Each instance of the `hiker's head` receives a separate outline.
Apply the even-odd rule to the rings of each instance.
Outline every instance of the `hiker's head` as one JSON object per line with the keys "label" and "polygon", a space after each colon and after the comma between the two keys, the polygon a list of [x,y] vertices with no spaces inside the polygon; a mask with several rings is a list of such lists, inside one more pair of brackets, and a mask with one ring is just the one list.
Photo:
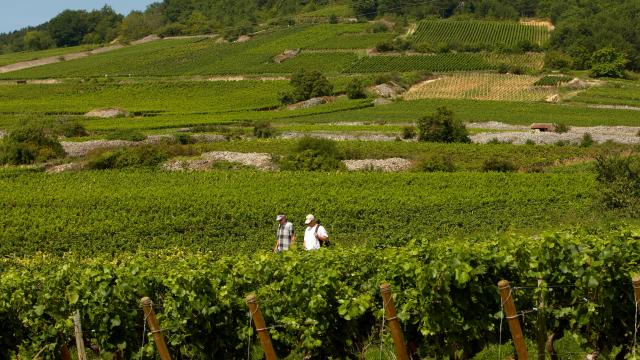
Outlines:
{"label": "hiker's head", "polygon": [[317,221],[314,215],[310,214],[306,216],[305,224],[311,226],[315,225]]}
{"label": "hiker's head", "polygon": [[286,215],[284,214],[278,214],[276,218],[276,221],[280,223],[280,224],[284,224],[286,221]]}

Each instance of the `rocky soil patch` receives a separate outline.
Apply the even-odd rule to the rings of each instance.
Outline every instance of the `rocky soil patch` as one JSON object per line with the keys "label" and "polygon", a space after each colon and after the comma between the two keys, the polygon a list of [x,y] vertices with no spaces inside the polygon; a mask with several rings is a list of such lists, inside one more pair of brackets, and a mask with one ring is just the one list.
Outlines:
{"label": "rocky soil patch", "polygon": [[305,109],[328,103],[333,101],[333,97],[316,97],[318,98],[314,98],[294,104],[287,106],[288,111],[289,110],[294,110]]}
{"label": "rocky soil patch", "polygon": [[286,139],[294,139],[301,138],[305,136],[332,140],[339,141],[350,140],[373,141],[394,141],[398,138],[396,136],[381,134],[377,134],[373,133],[369,134],[348,134],[342,133],[320,132],[310,132],[306,133],[296,132],[285,132],[280,135],[281,138]]}
{"label": "rocky soil patch", "polygon": [[353,160],[344,160],[343,162],[349,171],[357,171],[368,170],[388,172],[392,172],[403,171],[409,169],[412,165],[411,161],[401,158],[390,158],[388,159],[375,159]]}
{"label": "rocky soil patch", "polygon": [[[170,135],[150,135],[143,141],[137,142],[122,140],[95,140],[80,142],[61,142],[61,145],[69,157],[79,157],[84,156],[97,149],[111,149],[134,146],[154,144],[164,141],[173,139],[174,137]],[[221,142],[226,141],[226,137],[224,135],[212,134],[198,134],[192,136],[196,142]]]}
{"label": "rocky soil patch", "polygon": [[574,144],[579,144],[584,135],[588,133],[592,136],[594,142],[601,143],[609,141],[625,144],[640,144],[640,136],[637,136],[640,127],[610,126],[599,126],[595,127],[572,127],[569,132],[565,133],[542,132],[538,131],[502,132],[493,132],[482,133],[471,136],[472,143],[487,143],[496,140],[500,142],[505,142],[517,144],[524,144],[529,141],[533,141],[537,144],[554,144],[560,141],[564,141]]}
{"label": "rocky soil patch", "polygon": [[525,125],[513,125],[499,122],[495,121],[490,121],[488,122],[481,122],[467,123],[466,126],[468,128],[482,129],[499,130],[506,130],[519,131],[530,130],[530,127]]}
{"label": "rocky soil patch", "polygon": [[273,163],[271,154],[263,153],[243,153],[223,151],[203,153],[200,159],[190,160],[172,160],[162,165],[162,169],[169,171],[200,171],[210,169],[214,163],[222,161],[226,162],[242,164],[242,165],[254,167],[260,170],[269,171],[277,169]]}
{"label": "rocky soil patch", "polygon": [[288,49],[289,50],[286,50],[282,53],[278,55],[274,58],[274,62],[278,64],[279,64],[287,60],[295,58],[300,52],[300,49],[296,49],[292,50]]}
{"label": "rocky soil patch", "polygon": [[106,108],[102,109],[95,109],[89,112],[84,115],[85,117],[98,118],[111,118],[126,117],[130,116],[130,113],[123,109],[115,108]]}
{"label": "rocky soil patch", "polygon": [[369,89],[375,96],[385,98],[396,98],[402,94],[405,90],[404,88],[394,82],[388,82],[381,84],[377,85],[370,88]]}
{"label": "rocky soil patch", "polygon": [[70,163],[66,164],[63,164],[51,167],[46,169],[46,173],[53,174],[61,173],[65,172],[82,170],[83,166],[83,164],[79,163]]}

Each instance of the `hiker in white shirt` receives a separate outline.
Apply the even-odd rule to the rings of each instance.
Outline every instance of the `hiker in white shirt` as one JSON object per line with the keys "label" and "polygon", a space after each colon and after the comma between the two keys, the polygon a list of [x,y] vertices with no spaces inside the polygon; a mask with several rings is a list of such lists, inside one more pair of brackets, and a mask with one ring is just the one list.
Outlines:
{"label": "hiker in white shirt", "polygon": [[326,230],[317,220],[312,214],[307,215],[305,223],[308,226],[305,230],[304,241],[304,245],[306,250],[314,250],[319,249],[322,245],[327,246],[329,241],[329,237]]}

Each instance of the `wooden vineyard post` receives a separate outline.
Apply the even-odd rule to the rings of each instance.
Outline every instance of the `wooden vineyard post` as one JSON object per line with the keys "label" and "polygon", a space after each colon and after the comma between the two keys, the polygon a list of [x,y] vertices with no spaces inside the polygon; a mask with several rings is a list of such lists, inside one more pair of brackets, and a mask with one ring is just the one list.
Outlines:
{"label": "wooden vineyard post", "polygon": [[632,279],[633,286],[634,290],[635,302],[637,308],[640,302],[640,275],[634,275]]}
{"label": "wooden vineyard post", "polygon": [[546,356],[547,330],[546,326],[545,305],[545,293],[546,291],[545,282],[543,279],[539,279],[538,282],[539,296],[538,300],[537,333],[537,340],[538,360],[545,360]]}
{"label": "wooden vineyard post", "polygon": [[399,360],[409,360],[409,358],[401,327],[397,317],[397,313],[395,307],[392,297],[391,284],[385,283],[380,286],[383,303],[384,311],[383,315],[389,323],[390,328],[396,351]]}
{"label": "wooden vineyard post", "polygon": [[267,360],[276,360],[277,358],[262,314],[257,302],[257,298],[253,293],[246,298],[246,302],[249,308],[251,318],[254,324],[260,340],[265,356]]}
{"label": "wooden vineyard post", "polygon": [[74,329],[76,345],[78,356],[78,360],[86,360],[87,358],[84,343],[81,322],[80,310],[76,310],[73,317],[74,323]]}
{"label": "wooden vineyard post", "polygon": [[502,280],[497,284],[500,292],[502,306],[504,309],[512,337],[515,345],[517,356],[519,360],[528,360],[528,354],[522,331],[520,325],[519,317],[518,317],[511,290],[508,280]]}
{"label": "wooden vineyard post", "polygon": [[148,297],[141,298],[141,303],[143,307],[144,316],[154,337],[154,341],[158,350],[161,360],[171,360],[165,340],[160,327],[157,321],[153,308],[153,304],[152,300]]}

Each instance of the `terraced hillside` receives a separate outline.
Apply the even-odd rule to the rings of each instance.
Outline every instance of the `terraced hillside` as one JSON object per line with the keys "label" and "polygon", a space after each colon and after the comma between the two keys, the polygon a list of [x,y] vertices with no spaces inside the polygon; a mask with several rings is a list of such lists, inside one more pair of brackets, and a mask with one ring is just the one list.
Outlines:
{"label": "terraced hillside", "polygon": [[454,47],[458,49],[481,49],[514,48],[524,42],[537,45],[542,45],[548,41],[550,33],[547,27],[524,25],[514,22],[474,21],[460,21],[424,20],[419,23],[415,32],[410,38],[417,43],[434,48],[441,45]]}

